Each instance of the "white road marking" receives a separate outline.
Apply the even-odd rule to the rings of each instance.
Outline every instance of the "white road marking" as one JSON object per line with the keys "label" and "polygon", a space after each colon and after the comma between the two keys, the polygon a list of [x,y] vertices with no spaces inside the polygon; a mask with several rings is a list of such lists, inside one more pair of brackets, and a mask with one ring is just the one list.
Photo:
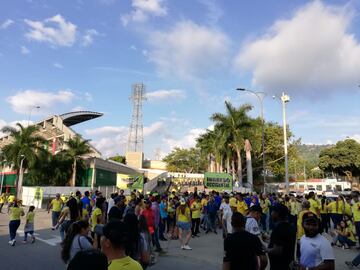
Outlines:
{"label": "white road marking", "polygon": [[[52,235],[52,238],[48,239],[44,239],[39,237],[39,234],[35,233],[34,232],[34,236],[36,236],[36,240],[40,241],[41,242],[45,243],[51,246],[56,246],[62,242],[61,237],[56,235]],[[24,231],[22,230],[18,230],[17,232],[20,237],[23,237],[24,235]]]}

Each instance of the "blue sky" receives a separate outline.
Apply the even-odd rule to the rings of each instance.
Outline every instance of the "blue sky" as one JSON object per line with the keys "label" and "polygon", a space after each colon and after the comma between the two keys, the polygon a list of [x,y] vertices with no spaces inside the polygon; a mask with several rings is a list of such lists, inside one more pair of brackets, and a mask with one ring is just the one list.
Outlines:
{"label": "blue sky", "polygon": [[196,137],[212,124],[208,118],[212,113],[224,111],[224,101],[229,100],[236,105],[248,102],[255,106],[251,114],[256,117],[259,113],[259,104],[255,97],[250,94],[234,91],[237,86],[266,92],[265,105],[265,120],[282,123],[280,101],[271,99],[274,94],[279,95],[283,91],[290,95],[291,101],[287,106],[288,123],[296,138],[301,138],[304,143],[327,144],[349,137],[360,139],[360,70],[360,1],[339,1],[185,0],[97,0],[45,1],[35,0],[19,1],[3,0],[0,4],[0,126],[11,125],[18,121],[27,122],[31,113],[30,121],[38,121],[49,115],[59,114],[75,110],[90,110],[104,112],[104,117],[77,125],[74,129],[92,142],[106,156],[124,153],[131,116],[131,104],[129,100],[132,84],[139,82],[146,84],[148,99],[143,105],[144,120],[145,157],[153,158],[157,150],[164,154],[176,146],[189,147],[194,145]]}

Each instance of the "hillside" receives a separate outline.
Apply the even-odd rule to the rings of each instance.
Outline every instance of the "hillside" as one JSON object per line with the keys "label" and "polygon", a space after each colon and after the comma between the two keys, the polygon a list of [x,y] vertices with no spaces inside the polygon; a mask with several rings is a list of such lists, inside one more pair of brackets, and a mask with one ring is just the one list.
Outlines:
{"label": "hillside", "polygon": [[313,167],[317,166],[319,159],[319,155],[322,149],[324,149],[332,146],[334,145],[311,145],[303,144],[297,146],[299,157],[307,161],[307,163],[312,165]]}

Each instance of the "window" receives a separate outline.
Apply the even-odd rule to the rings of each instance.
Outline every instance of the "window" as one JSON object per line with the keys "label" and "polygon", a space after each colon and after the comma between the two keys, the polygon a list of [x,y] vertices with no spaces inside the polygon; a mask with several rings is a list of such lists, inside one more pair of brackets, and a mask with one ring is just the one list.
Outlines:
{"label": "window", "polygon": [[331,185],[326,185],[326,191],[332,191],[332,189]]}
{"label": "window", "polygon": [[342,191],[342,189],[341,185],[336,185],[335,188],[336,191]]}
{"label": "window", "polygon": [[316,190],[318,191],[322,191],[322,185],[316,185]]}
{"label": "window", "polygon": [[299,189],[304,189],[304,185],[299,185]]}

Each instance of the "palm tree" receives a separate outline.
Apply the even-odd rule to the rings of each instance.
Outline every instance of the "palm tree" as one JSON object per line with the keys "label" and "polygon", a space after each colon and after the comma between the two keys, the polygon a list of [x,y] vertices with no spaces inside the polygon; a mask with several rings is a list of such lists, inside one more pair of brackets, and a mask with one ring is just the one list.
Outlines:
{"label": "palm tree", "polygon": [[213,114],[210,119],[215,122],[215,123],[223,132],[227,132],[228,140],[230,137],[232,142],[231,144],[234,148],[237,158],[237,172],[240,186],[242,184],[242,167],[241,150],[244,144],[244,140],[252,125],[250,119],[247,114],[252,108],[252,106],[247,104],[243,105],[236,109],[230,102],[226,101],[225,100],[226,114],[218,113]]}
{"label": "palm tree", "polygon": [[81,157],[89,154],[93,152],[92,151],[89,145],[90,140],[86,140],[82,139],[78,134],[74,138],[70,138],[69,140],[65,142],[67,148],[64,152],[65,156],[72,160],[72,176],[70,184],[71,186],[75,186],[76,182],[76,170],[77,164],[81,159]]}
{"label": "palm tree", "polygon": [[25,127],[18,122],[16,125],[17,128],[6,126],[1,131],[6,134],[10,135],[12,139],[11,143],[3,147],[2,151],[4,156],[8,162],[11,162],[13,167],[16,171],[17,176],[16,181],[16,197],[21,198],[24,171],[29,168],[33,167],[35,164],[39,154],[45,150],[43,145],[46,141],[44,138],[36,134],[38,127],[36,126],[31,126]]}

